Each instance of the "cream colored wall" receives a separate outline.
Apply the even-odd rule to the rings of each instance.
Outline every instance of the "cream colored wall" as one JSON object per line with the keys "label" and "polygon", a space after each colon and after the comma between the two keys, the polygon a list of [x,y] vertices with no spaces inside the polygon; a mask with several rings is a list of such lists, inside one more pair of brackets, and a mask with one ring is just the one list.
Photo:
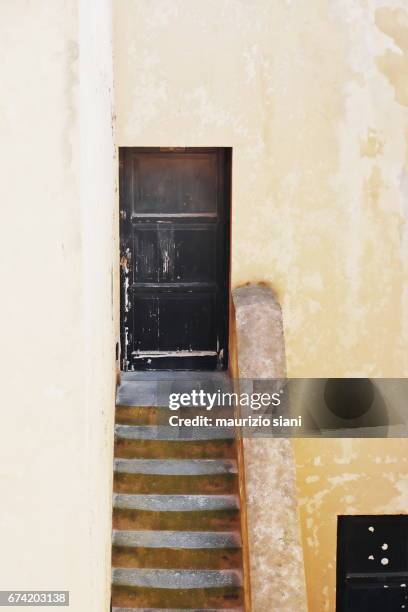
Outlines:
{"label": "cream colored wall", "polygon": [[[117,145],[230,146],[234,147],[232,285],[265,280],[277,291],[283,306],[289,375],[406,375],[408,322],[407,253],[408,14],[404,0],[313,0],[309,2],[221,0],[114,0]],[[2,389],[1,466],[3,490],[1,533],[3,564],[0,588],[70,588],[73,611],[105,610],[108,603],[111,469],[116,295],[112,270],[116,269],[115,160],[112,144],[110,13],[109,1],[65,0],[1,3],[2,98],[0,116],[3,219],[2,256]],[[377,511],[400,511],[405,496],[402,477],[391,484],[394,503],[378,500]],[[395,465],[398,479],[403,442],[390,442],[389,455],[399,457]],[[361,459],[369,441],[353,441],[350,449]],[[367,475],[376,464],[376,459],[367,459]],[[322,536],[333,527],[322,525]]]}
{"label": "cream colored wall", "polygon": [[408,211],[407,135],[408,131],[408,10],[405,0],[277,0],[204,0],[115,0],[115,65],[117,144],[121,146],[181,146],[214,145],[234,147],[233,194],[232,275],[234,287],[248,281],[266,281],[277,291],[283,307],[289,375],[294,376],[399,376],[408,374],[408,297],[407,284],[408,250],[406,219]]}
{"label": "cream colored wall", "polygon": [[322,440],[295,440],[295,448],[300,504],[300,509],[309,611],[314,612],[335,612],[336,557],[336,540],[337,516],[343,514],[406,514],[408,510],[408,441],[404,439]]}
{"label": "cream colored wall", "polygon": [[0,465],[2,492],[0,530],[2,566],[0,589],[62,589],[71,591],[71,610],[78,612],[101,612],[109,609],[109,565],[110,553],[114,359],[111,276],[113,263],[114,153],[111,122],[112,110],[111,18],[109,1],[18,0],[0,3],[1,36],[0,41],[2,93],[0,107],[0,151],[2,219],[1,260],[2,295],[1,304],[1,390]]}

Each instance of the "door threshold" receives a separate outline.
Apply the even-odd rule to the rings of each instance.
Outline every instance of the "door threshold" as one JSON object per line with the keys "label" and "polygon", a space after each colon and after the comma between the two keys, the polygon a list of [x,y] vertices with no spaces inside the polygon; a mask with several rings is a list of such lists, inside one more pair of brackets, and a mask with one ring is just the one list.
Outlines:
{"label": "door threshold", "polygon": [[168,382],[171,386],[170,392],[187,392],[194,389],[198,390],[203,388],[213,392],[219,390],[224,392],[232,391],[232,382],[229,371],[193,371],[189,370],[179,371],[163,371],[156,371],[123,372],[121,376],[121,383],[117,389],[116,400],[116,406],[152,406],[163,405],[162,395],[167,397],[169,392],[168,385],[159,385]]}
{"label": "door threshold", "polygon": [[122,382],[130,381],[157,380],[171,380],[175,379],[182,380],[194,380],[198,379],[209,380],[214,380],[218,379],[223,380],[229,379],[230,375],[228,370],[218,371],[185,370],[175,370],[167,370],[132,371],[120,372],[120,378]]}

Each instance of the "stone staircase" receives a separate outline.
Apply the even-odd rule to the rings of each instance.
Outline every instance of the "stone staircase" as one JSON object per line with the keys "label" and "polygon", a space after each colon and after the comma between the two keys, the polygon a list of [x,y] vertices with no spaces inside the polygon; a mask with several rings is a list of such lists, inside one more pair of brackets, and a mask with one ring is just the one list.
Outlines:
{"label": "stone staircase", "polygon": [[166,426],[169,412],[168,408],[119,405],[116,410],[115,443],[112,569],[112,612],[148,612],[187,611],[244,610],[242,560],[237,465],[237,449],[233,430],[198,430],[193,437],[180,437],[177,429]]}

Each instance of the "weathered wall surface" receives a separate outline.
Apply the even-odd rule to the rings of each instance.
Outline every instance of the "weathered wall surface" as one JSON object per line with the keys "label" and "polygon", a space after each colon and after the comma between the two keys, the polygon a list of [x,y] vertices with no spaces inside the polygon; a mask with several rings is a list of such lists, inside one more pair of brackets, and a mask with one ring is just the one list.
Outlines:
{"label": "weathered wall surface", "polygon": [[300,508],[306,575],[308,587],[308,605],[311,612],[335,612],[336,557],[336,542],[337,514],[406,514],[408,510],[408,441],[403,439],[323,440],[304,439],[295,441],[297,476],[300,498]]}
{"label": "weathered wall surface", "polygon": [[[207,0],[201,3],[184,0],[116,0],[114,6],[117,145],[230,146],[234,148],[232,266],[233,286],[261,280],[273,286],[283,307],[289,376],[408,375],[407,207],[408,61],[408,11],[405,0],[315,0],[305,3],[288,0]],[[62,0],[29,2],[19,0],[1,3],[2,100],[0,118],[3,219],[2,258],[2,391],[3,419],[1,431],[3,498],[1,534],[4,559],[0,588],[71,588],[73,610],[105,610],[108,598],[110,487],[113,387],[114,301],[118,291],[112,290],[114,174],[111,122],[110,10],[108,1]],[[403,441],[380,443],[387,455],[355,439],[344,451],[344,461],[359,457],[374,485],[390,482],[390,500],[375,498],[377,511],[401,511],[404,502]],[[364,500],[346,501],[358,492],[353,489],[340,500],[333,487],[318,523],[315,543],[333,560],[333,526],[335,505],[367,511]],[[334,572],[329,566],[326,582],[327,595],[318,593],[315,610],[330,610]],[[302,466],[312,450],[304,440],[297,451],[302,488]],[[309,566],[318,570],[314,548],[307,541]],[[348,443],[329,441],[323,454]],[[395,476],[387,471],[390,456]]]}
{"label": "weathered wall surface", "polygon": [[408,106],[408,10],[405,0],[313,0],[309,2],[257,0],[208,0],[200,3],[187,0],[121,0],[115,3],[115,72],[118,145],[161,146],[233,146],[232,278],[234,287],[249,281],[267,281],[278,294],[284,315],[289,376],[396,375],[408,374],[408,298],[407,283],[408,249],[406,220],[408,195],[407,160]]}
{"label": "weathered wall surface", "polygon": [[[208,0],[199,4],[185,0],[123,0],[115,3],[115,69],[118,146],[233,146],[232,281],[234,288],[247,282],[269,282],[282,304],[285,329],[288,376],[406,376],[408,372],[408,242],[407,238],[408,164],[408,9],[405,0],[312,0],[307,2],[258,0]],[[369,510],[364,501],[346,502],[367,489],[365,478],[359,475],[350,493],[332,486],[311,526],[306,506],[302,509],[307,576],[312,612],[332,611],[334,592],[334,526],[337,512],[349,504],[358,511]],[[356,461],[354,471],[360,474],[359,459],[377,491],[392,475],[384,476],[373,454],[385,462],[387,453],[400,458],[389,467],[399,472],[403,441],[337,441],[295,443],[294,448],[300,467],[299,485],[308,477],[307,455],[315,457],[317,447],[330,456],[339,445],[340,461]],[[399,511],[403,506],[402,501],[375,500],[377,510]],[[370,443],[383,451],[374,453],[363,463]],[[316,589],[316,575],[322,576],[323,589]],[[350,467],[340,462],[338,478]]]}
{"label": "weathered wall surface", "polygon": [[2,87],[0,120],[1,196],[2,207],[1,274],[2,281],[1,320],[2,421],[0,431],[2,499],[0,532],[2,556],[1,589],[65,589],[71,591],[71,609],[76,612],[101,612],[109,608],[109,582],[114,362],[111,274],[112,266],[112,216],[114,196],[114,179],[111,95],[112,79],[110,2],[27,0],[0,3],[2,34],[0,40]]}

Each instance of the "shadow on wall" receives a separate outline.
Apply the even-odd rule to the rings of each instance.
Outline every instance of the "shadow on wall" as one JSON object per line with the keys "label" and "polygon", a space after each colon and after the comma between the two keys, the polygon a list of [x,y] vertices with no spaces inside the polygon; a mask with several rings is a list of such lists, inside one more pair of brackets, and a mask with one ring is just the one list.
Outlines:
{"label": "shadow on wall", "polygon": [[408,432],[408,416],[406,406],[406,399],[408,391],[408,382],[404,379],[335,378],[334,379],[293,379],[290,383],[290,401],[292,414],[302,414],[302,435],[310,436],[363,438],[396,437],[406,436]]}

